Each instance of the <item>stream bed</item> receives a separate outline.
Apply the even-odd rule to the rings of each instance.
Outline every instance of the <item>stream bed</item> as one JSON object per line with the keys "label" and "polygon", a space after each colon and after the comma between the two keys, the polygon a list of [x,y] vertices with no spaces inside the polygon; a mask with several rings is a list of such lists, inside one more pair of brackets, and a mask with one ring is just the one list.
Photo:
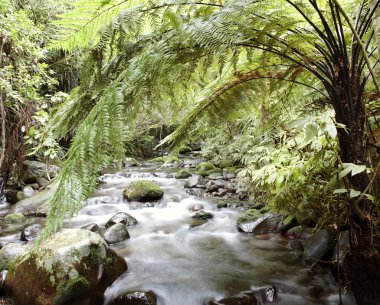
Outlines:
{"label": "stream bed", "polygon": [[[96,192],[86,202],[76,218],[65,223],[65,227],[78,228],[91,223],[95,223],[102,227],[116,212],[127,212],[138,220],[138,224],[127,228],[131,238],[110,246],[126,259],[129,270],[122,275],[106,290],[104,305],[108,304],[117,296],[128,291],[139,290],[151,290],[158,296],[158,305],[206,305],[211,300],[231,296],[243,291],[251,290],[259,291],[272,284],[276,289],[276,299],[270,304],[305,305],[322,304],[329,305],[338,304],[339,299],[336,282],[328,269],[324,269],[316,274],[285,247],[287,240],[277,234],[268,235],[257,237],[239,232],[236,227],[236,218],[244,212],[238,208],[217,208],[218,198],[190,196],[184,187],[185,180],[166,178],[168,169],[149,163],[145,163],[138,167],[128,168],[120,172],[109,172],[101,177],[102,182]],[[155,203],[126,202],[122,194],[125,187],[129,182],[139,179],[153,180],[158,183],[164,192],[163,198]],[[43,218],[28,218],[27,224],[15,226],[1,226],[0,240],[19,242],[19,231],[29,223],[43,223]],[[202,205],[207,212],[211,212],[214,217],[201,226],[192,227],[192,207],[197,204]],[[355,305],[354,301],[350,294],[343,294],[343,305]],[[0,214],[6,213],[9,206],[2,204],[0,208]]]}

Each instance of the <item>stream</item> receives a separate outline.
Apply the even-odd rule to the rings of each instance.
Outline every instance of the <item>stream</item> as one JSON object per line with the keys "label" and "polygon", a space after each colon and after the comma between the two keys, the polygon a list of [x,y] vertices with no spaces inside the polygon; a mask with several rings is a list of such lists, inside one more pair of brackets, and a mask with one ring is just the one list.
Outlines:
{"label": "stream", "polygon": [[[339,304],[339,298],[337,285],[330,271],[325,269],[315,274],[283,246],[288,242],[281,235],[273,234],[257,237],[238,232],[235,219],[244,212],[238,208],[217,208],[218,198],[190,196],[184,187],[185,180],[166,178],[169,168],[161,168],[151,163],[143,163],[140,167],[127,168],[120,172],[109,172],[101,177],[102,184],[86,202],[76,218],[65,223],[65,227],[78,228],[90,223],[95,223],[103,226],[116,212],[127,212],[138,220],[138,224],[127,228],[132,238],[110,246],[126,259],[129,269],[106,290],[104,305],[108,304],[117,296],[124,292],[134,290],[151,290],[158,296],[158,305],[205,305],[211,300],[231,296],[243,291],[251,290],[258,291],[270,284],[276,286],[277,296],[273,304],[302,305],[324,304],[328,305]],[[155,180],[164,192],[163,198],[153,204],[130,202],[123,199],[122,193],[127,183],[140,179]],[[189,210],[196,204],[202,204],[206,212],[211,212],[215,217],[201,226],[191,227],[193,212]],[[26,224],[15,226],[1,226],[0,240],[19,242],[19,233]],[[344,294],[343,305],[355,305],[354,301],[350,294]],[[28,218],[28,224],[43,222],[43,218]],[[0,207],[0,214],[5,214],[9,207],[3,203]],[[319,297],[314,297],[317,290]]]}

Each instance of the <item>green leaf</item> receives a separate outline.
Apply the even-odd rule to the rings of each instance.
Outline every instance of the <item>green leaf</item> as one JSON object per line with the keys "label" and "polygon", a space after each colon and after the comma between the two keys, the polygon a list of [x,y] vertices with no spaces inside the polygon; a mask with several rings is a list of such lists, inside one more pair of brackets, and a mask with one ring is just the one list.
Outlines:
{"label": "green leaf", "polygon": [[355,165],[354,163],[354,167],[353,165],[351,175],[353,176],[362,172],[366,170],[366,166],[364,165]]}
{"label": "green leaf", "polygon": [[338,194],[347,193],[347,189],[335,189],[333,193],[334,194]]}
{"label": "green leaf", "polygon": [[308,142],[312,140],[312,139],[318,135],[318,125],[314,123],[310,123],[306,125],[305,132],[305,141]]}
{"label": "green leaf", "polygon": [[360,195],[362,193],[359,191],[357,191],[353,189],[350,189],[350,198],[354,198]]}
{"label": "green leaf", "polygon": [[349,167],[346,168],[342,171],[339,173],[339,177],[340,179],[346,176],[351,172],[351,168]]}

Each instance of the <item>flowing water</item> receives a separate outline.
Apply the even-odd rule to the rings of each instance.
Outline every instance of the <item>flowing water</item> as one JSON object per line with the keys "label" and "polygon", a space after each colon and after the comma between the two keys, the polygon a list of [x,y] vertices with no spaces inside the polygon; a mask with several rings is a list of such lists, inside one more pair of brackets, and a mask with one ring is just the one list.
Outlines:
{"label": "flowing water", "polygon": [[[329,305],[338,304],[337,286],[328,269],[315,275],[299,260],[284,247],[285,241],[278,235],[270,235],[258,238],[238,232],[236,228],[236,218],[243,212],[236,208],[216,209],[216,198],[201,198],[188,195],[183,187],[184,180],[165,178],[165,170],[158,170],[150,164],[146,164],[141,167],[127,170],[122,172],[105,174],[101,177],[102,183],[80,212],[78,216],[64,226],[77,228],[90,223],[105,224],[116,212],[128,212],[140,222],[135,226],[128,228],[131,238],[112,246],[119,254],[125,257],[129,268],[105,293],[105,305],[123,292],[134,290],[153,290],[158,297],[159,305],[202,305],[213,299],[218,299],[236,294],[242,291],[260,289],[271,283],[277,290],[277,299],[271,304],[303,305],[324,304]],[[164,191],[164,197],[153,205],[141,203],[127,203],[122,196],[123,190],[128,183],[140,179],[147,179],[156,181]],[[189,210],[196,204],[202,204],[206,211],[213,213],[215,217],[202,226],[190,227],[193,212]],[[14,240],[18,238],[14,228],[1,233],[1,240]],[[350,295],[343,295],[343,305],[355,305]],[[0,205],[0,214],[6,213],[7,205]],[[318,291],[318,299],[313,298],[313,291]],[[28,221],[35,223],[36,219]]]}

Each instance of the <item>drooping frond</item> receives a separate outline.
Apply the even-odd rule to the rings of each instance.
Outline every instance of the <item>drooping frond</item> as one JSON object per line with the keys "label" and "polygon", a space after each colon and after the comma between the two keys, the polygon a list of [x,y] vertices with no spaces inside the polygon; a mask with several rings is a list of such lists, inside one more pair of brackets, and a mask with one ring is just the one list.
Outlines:
{"label": "drooping frond", "polygon": [[79,126],[73,140],[64,165],[57,179],[58,187],[50,201],[49,216],[45,227],[44,236],[47,237],[61,227],[63,220],[67,217],[71,217],[80,209],[82,201],[86,199],[96,187],[97,183],[97,177],[93,174],[98,170],[107,166],[116,161],[120,163],[124,155],[124,146],[126,134],[125,129],[127,124],[126,109],[126,104],[118,88],[113,88],[114,90],[107,91]]}

